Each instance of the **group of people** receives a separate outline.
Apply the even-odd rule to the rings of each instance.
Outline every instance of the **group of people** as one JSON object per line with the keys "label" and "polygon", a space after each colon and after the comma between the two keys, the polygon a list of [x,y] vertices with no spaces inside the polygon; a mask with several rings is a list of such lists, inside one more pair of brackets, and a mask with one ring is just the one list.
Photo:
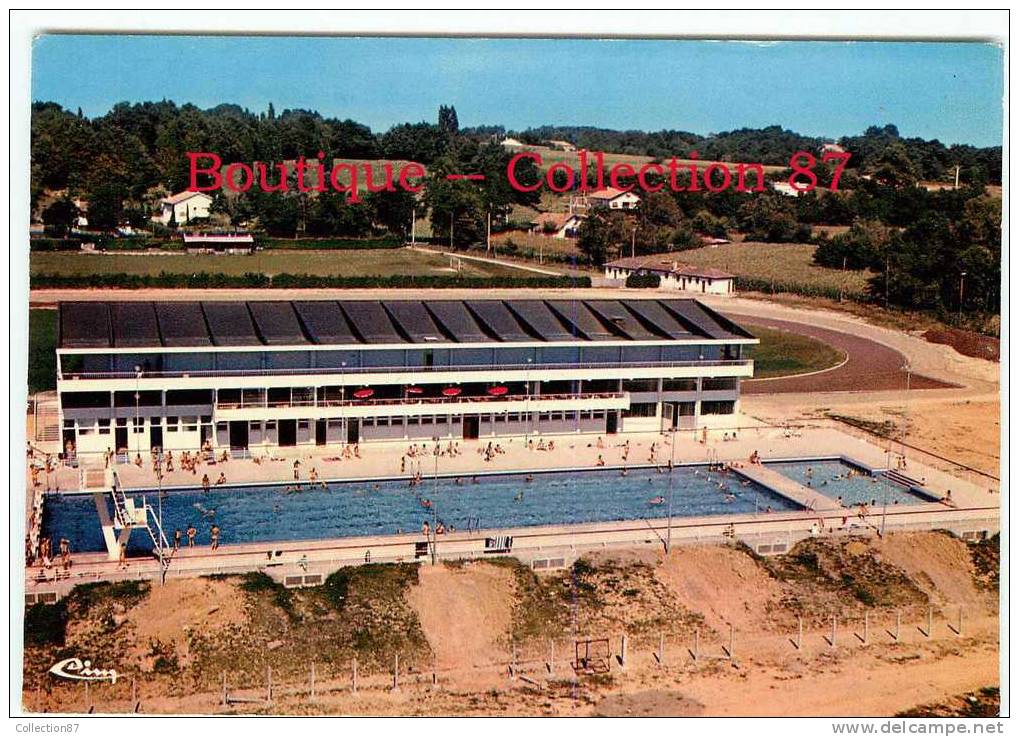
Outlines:
{"label": "group of people", "polygon": [[533,439],[529,439],[527,444],[528,450],[547,451],[555,451],[555,441],[550,439],[547,443],[542,437],[536,444]]}
{"label": "group of people", "polygon": [[[58,542],[59,567],[57,571],[57,579],[62,576],[69,577],[73,562],[71,556],[71,544],[67,538],[61,537]],[[38,559],[43,575],[47,575],[53,568],[55,563],[52,548],[52,540],[48,536],[40,539]]]}

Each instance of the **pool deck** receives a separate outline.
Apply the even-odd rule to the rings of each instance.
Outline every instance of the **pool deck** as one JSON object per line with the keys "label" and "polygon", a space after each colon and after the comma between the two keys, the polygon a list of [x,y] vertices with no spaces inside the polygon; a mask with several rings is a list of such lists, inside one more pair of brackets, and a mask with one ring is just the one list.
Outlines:
{"label": "pool deck", "polygon": [[843,509],[836,501],[777,472],[762,465],[754,464],[744,464],[737,470],[740,474],[752,480],[809,510],[820,512],[836,511]]}
{"label": "pool deck", "polygon": [[[712,431],[704,443],[701,433],[677,433],[675,450],[669,436],[653,433],[601,437],[584,435],[554,436],[555,451],[530,450],[523,438],[499,438],[505,452],[486,463],[482,453],[488,441],[459,441],[460,455],[407,457],[403,475],[399,463],[410,445],[406,441],[361,446],[361,459],[335,460],[337,448],[293,450],[275,460],[237,460],[200,468],[195,475],[176,470],[165,477],[163,488],[198,486],[204,472],[214,479],[224,472],[231,486],[293,482],[293,461],[300,458],[302,480],[315,467],[321,480],[398,477],[420,471],[426,479],[433,473],[466,476],[486,473],[599,468],[599,457],[605,466],[681,463],[732,463],[738,471],[806,507],[801,511],[700,517],[674,517],[671,524],[662,519],[458,532],[439,537],[436,558],[485,558],[501,554],[486,548],[486,538],[513,536],[512,555],[526,561],[549,559],[567,564],[584,552],[611,547],[652,546],[662,550],[667,539],[676,545],[741,541],[769,552],[784,551],[803,538],[815,535],[876,534],[880,531],[948,528],[960,534],[997,532],[1001,496],[986,484],[964,480],[910,459],[905,472],[937,496],[952,492],[952,505],[936,502],[872,509],[864,516],[770,469],[747,462],[754,450],[766,461],[847,457],[873,468],[885,468],[898,448],[884,448],[830,428],[807,428],[795,431],[758,425],[734,431]],[[416,546],[428,542],[420,533],[327,540],[228,544],[213,552],[207,546],[176,551],[167,570],[168,578],[261,570],[277,577],[324,575],[343,566],[374,562],[431,562],[431,547],[423,555]],[[69,577],[53,580],[54,569],[44,576],[38,566],[25,570],[27,593],[66,592],[73,584],[93,581],[159,577],[159,563],[151,558],[129,559],[123,568],[102,553],[76,553]],[[152,489],[157,483],[150,466],[121,465],[117,468],[127,489]],[[79,472],[73,469],[62,469],[56,475],[63,490],[77,490]]]}

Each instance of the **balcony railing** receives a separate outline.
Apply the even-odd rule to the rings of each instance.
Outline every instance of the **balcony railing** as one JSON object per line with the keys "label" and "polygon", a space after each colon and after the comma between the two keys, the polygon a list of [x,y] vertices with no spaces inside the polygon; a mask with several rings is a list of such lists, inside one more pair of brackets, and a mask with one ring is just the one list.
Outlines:
{"label": "balcony railing", "polygon": [[673,368],[747,366],[752,365],[752,359],[706,360],[645,362],[603,362],[495,364],[440,366],[353,367],[297,368],[265,369],[229,369],[174,371],[144,371],[137,374],[133,371],[123,372],[62,372],[57,376],[62,380],[85,379],[132,379],[273,376],[310,376],[333,375],[343,376],[382,373],[421,373],[491,371],[526,371],[637,368]]}
{"label": "balcony railing", "polygon": [[577,393],[491,396],[487,395],[470,396],[460,395],[452,397],[422,397],[418,396],[403,398],[326,399],[315,402],[298,400],[292,403],[280,402],[217,402],[216,410],[227,410],[290,407],[308,407],[312,406],[328,408],[364,406],[404,406],[460,404],[469,403],[542,402],[567,400],[571,401],[601,399],[623,399],[627,394],[623,392],[599,392],[595,393]]}

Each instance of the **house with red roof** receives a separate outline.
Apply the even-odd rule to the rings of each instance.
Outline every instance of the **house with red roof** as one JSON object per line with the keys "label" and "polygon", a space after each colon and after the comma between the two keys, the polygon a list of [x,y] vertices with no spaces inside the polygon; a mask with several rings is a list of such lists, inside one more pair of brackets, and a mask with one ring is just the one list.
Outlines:
{"label": "house with red roof", "polygon": [[606,263],[604,267],[606,278],[624,284],[627,277],[631,275],[656,275],[660,277],[659,289],[674,290],[707,294],[735,294],[735,275],[715,268],[692,266],[679,262],[671,252],[634,257],[622,258]]}
{"label": "house with red roof", "polygon": [[183,191],[160,199],[160,212],[152,217],[152,220],[167,225],[172,221],[180,225],[186,224],[195,219],[208,218],[213,199],[210,195],[202,192]]}
{"label": "house with red roof", "polygon": [[532,226],[531,232],[560,239],[571,238],[576,238],[580,224],[584,217],[573,213],[555,213],[547,212],[541,213],[529,222]]}
{"label": "house with red roof", "polygon": [[632,210],[637,208],[641,202],[641,198],[631,191],[626,191],[613,187],[609,187],[592,192],[588,197],[591,207],[596,208],[603,208],[613,210]]}

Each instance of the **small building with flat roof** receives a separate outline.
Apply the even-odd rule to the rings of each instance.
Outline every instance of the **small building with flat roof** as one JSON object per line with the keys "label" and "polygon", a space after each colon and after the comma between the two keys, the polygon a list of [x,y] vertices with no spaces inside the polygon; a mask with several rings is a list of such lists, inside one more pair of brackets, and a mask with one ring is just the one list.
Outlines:
{"label": "small building with flat roof", "polygon": [[604,264],[604,272],[606,278],[623,283],[630,275],[656,275],[660,278],[659,289],[675,290],[705,294],[735,294],[735,276],[725,271],[708,267],[700,267],[684,264],[676,259],[674,254],[664,253],[644,256],[621,258]]}

